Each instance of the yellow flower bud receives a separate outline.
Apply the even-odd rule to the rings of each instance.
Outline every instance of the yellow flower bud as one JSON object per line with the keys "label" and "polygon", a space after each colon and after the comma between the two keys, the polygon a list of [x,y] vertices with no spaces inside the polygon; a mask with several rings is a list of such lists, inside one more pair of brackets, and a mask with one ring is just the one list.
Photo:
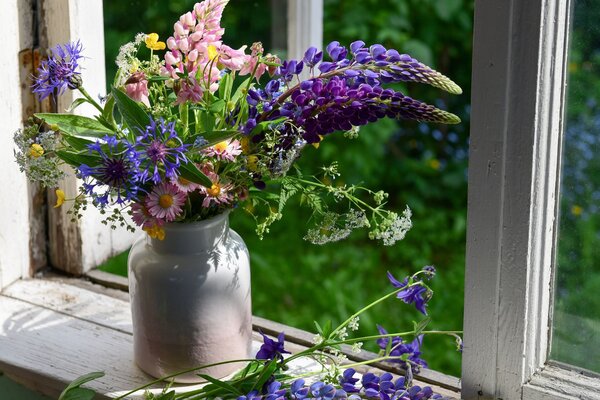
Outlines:
{"label": "yellow flower bud", "polygon": [[29,151],[29,155],[33,158],[37,158],[41,157],[44,153],[44,150],[42,146],[36,143],[35,143],[31,145]]}

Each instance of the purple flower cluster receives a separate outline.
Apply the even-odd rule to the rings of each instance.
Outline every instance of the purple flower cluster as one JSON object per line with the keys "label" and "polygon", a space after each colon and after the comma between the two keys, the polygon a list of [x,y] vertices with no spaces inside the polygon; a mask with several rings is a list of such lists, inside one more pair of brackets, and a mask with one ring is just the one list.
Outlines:
{"label": "purple flower cluster", "polygon": [[[407,119],[427,122],[456,123],[460,121],[457,116],[404,95],[400,92],[382,87],[382,83],[403,82],[417,82],[429,84],[453,93],[460,93],[461,89],[451,80],[409,56],[377,44],[367,48],[362,40],[351,43],[350,52],[336,41],[331,43],[325,48],[331,61],[322,61],[324,54],[313,47],[308,49],[301,61],[292,60],[286,61],[278,68],[276,78],[268,83],[264,89],[250,89],[247,96],[249,106],[248,115],[243,131],[247,134],[253,134],[253,142],[261,142],[266,135],[253,129],[261,122],[285,119],[285,124],[274,123],[270,128],[278,131],[279,142],[276,149],[280,154],[288,151],[300,140],[310,143],[318,143],[322,137],[335,131],[346,131],[386,117],[397,119]],[[321,73],[292,87],[288,86],[307,66],[313,74],[316,67]]]}
{"label": "purple flower cluster", "polygon": [[405,377],[397,378],[394,382],[392,374],[386,373],[379,376],[372,373],[364,374],[361,379],[353,377],[357,372],[351,368],[344,371],[343,375],[339,379],[339,383],[343,390],[351,394],[348,398],[354,400],[365,398],[388,400],[410,400],[433,399],[444,399],[441,395],[433,393],[432,387],[408,386]]}
{"label": "purple flower cluster", "polygon": [[162,182],[161,171],[164,168],[164,176],[169,179],[177,178],[178,174],[178,170],[182,162],[188,163],[185,152],[189,145],[183,143],[176,133],[175,126],[175,122],[170,122],[166,123],[162,118],[158,122],[151,119],[149,124],[144,131],[140,131],[141,135],[136,137],[136,141],[133,147],[140,155],[140,168],[138,177],[140,181],[144,183],[150,180],[155,184]]}
{"label": "purple flower cluster", "polygon": [[[389,355],[393,357],[390,362],[398,363],[407,368],[407,363],[409,363],[412,370],[418,373],[421,367],[428,368],[427,362],[420,357],[421,354],[420,349],[423,339],[423,335],[420,335],[410,343],[405,343],[401,337],[383,338],[378,339],[377,342],[378,346],[383,350],[387,349],[391,339],[391,347]],[[381,325],[376,325],[380,334],[387,335],[388,333]]]}
{"label": "purple flower cluster", "polygon": [[81,84],[81,79],[78,61],[81,58],[82,44],[79,41],[65,44],[64,47],[59,45],[52,49],[52,54],[48,59],[43,61],[38,71],[38,75],[34,79],[34,83],[32,86],[32,92],[36,94],[40,101],[55,93],[58,95],[62,94],[67,88],[72,89],[78,88]]}
{"label": "purple flower cluster", "polygon": [[139,155],[131,149],[131,145],[127,141],[118,139],[113,136],[105,136],[102,141],[97,141],[87,146],[90,154],[100,155],[101,161],[93,167],[82,163],[77,169],[77,174],[84,182],[82,186],[85,193],[93,199],[94,204],[102,208],[109,204],[109,196],[116,196],[115,203],[121,204],[135,199],[140,189],[139,184]]}
{"label": "purple flower cluster", "polygon": [[256,390],[238,398],[237,400],[301,400],[308,399],[323,400],[346,399],[357,400],[365,398],[387,400],[413,400],[444,399],[441,395],[433,393],[432,387],[408,386],[404,377],[393,380],[393,376],[388,372],[378,376],[372,373],[368,373],[359,378],[355,377],[356,371],[350,368],[344,371],[337,385],[324,383],[319,381],[309,385],[302,379],[295,380],[288,388],[284,388],[281,382],[275,381],[269,384],[263,393]]}

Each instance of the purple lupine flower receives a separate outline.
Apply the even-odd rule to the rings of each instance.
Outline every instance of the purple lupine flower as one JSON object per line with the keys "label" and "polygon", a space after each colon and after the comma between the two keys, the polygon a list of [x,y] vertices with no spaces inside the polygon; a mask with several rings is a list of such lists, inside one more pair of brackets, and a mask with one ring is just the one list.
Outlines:
{"label": "purple lupine flower", "polygon": [[308,395],[309,391],[309,388],[305,386],[305,381],[302,379],[297,379],[291,384],[289,392],[290,394],[290,398],[294,400],[301,400],[305,399]]}
{"label": "purple lupine flower", "polygon": [[[418,372],[421,367],[427,368],[428,366],[427,362],[420,357],[421,353],[420,348],[422,344],[423,335],[418,335],[411,343],[405,343],[401,337],[395,336],[391,338],[381,338],[376,341],[378,345],[382,350],[386,350],[391,339],[390,354],[388,354],[392,357],[391,362],[396,362],[406,367],[406,362],[401,358],[406,357],[414,371]],[[377,326],[379,333],[386,336],[388,333],[382,326],[378,325]]]}
{"label": "purple lupine flower", "polygon": [[92,197],[94,204],[102,208],[108,205],[110,196],[116,197],[114,202],[121,204],[136,199],[139,189],[139,156],[136,152],[131,150],[131,145],[127,141],[118,139],[113,136],[105,136],[102,141],[98,140],[94,143],[90,143],[87,147],[90,154],[101,156],[99,164],[91,166],[82,163],[77,169],[77,176],[84,181],[82,186],[85,192]]}
{"label": "purple lupine flower", "polygon": [[78,61],[81,57],[82,45],[78,40],[77,42],[69,43],[62,45],[58,45],[51,50],[52,54],[47,60],[42,61],[41,65],[38,69],[38,74],[35,78],[32,86],[32,90],[37,96],[40,101],[55,93],[59,95],[65,92],[67,88],[71,89],[75,89],[81,86],[81,79]]}
{"label": "purple lupine flower", "polygon": [[262,397],[258,391],[259,390],[254,390],[249,393],[238,397],[237,400],[260,400],[263,398]]}
{"label": "purple lupine flower", "polygon": [[175,122],[170,122],[166,123],[162,118],[157,122],[151,118],[150,123],[144,130],[140,130],[141,135],[137,136],[134,148],[140,155],[140,163],[139,180],[144,183],[151,179],[156,184],[163,181],[160,171],[164,168],[164,174],[167,179],[173,179],[179,176],[178,170],[181,164],[188,162],[185,152],[189,145],[182,143],[175,130]]}
{"label": "purple lupine flower", "polygon": [[284,400],[286,396],[284,395],[288,392],[287,391],[286,389],[281,389],[282,384],[280,383],[282,382],[274,381],[269,384],[268,384],[266,392],[264,396],[263,397],[264,400]]}
{"label": "purple lupine flower", "polygon": [[255,357],[256,359],[263,360],[271,360],[276,359],[283,360],[283,354],[291,354],[284,349],[284,341],[285,337],[284,332],[279,333],[277,341],[275,341],[264,334],[260,332],[263,337],[263,343],[260,348]]}
{"label": "purple lupine flower", "polygon": [[349,368],[344,370],[343,374],[339,378],[339,384],[344,391],[348,393],[356,393],[360,391],[360,387],[355,386],[359,380],[358,378],[353,378],[356,372],[353,368]]}
{"label": "purple lupine flower", "polygon": [[427,316],[426,305],[431,297],[431,293],[426,287],[422,285],[420,281],[413,282],[413,284],[409,286],[409,278],[407,277],[401,282],[394,278],[392,274],[388,270],[387,274],[388,278],[394,287],[399,288],[407,288],[398,292],[397,297],[407,304],[414,304],[417,310],[423,314]]}

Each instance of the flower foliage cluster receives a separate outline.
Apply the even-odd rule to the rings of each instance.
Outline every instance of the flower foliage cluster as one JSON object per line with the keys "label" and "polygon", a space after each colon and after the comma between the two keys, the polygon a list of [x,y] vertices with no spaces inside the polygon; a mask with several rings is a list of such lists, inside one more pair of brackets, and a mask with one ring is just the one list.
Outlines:
{"label": "flower foliage cluster", "polygon": [[[259,235],[267,234],[270,224],[280,219],[287,200],[296,195],[311,209],[313,225],[305,236],[308,241],[321,244],[342,239],[358,228],[368,228],[370,237],[390,245],[402,239],[411,225],[409,208],[400,214],[385,209],[385,193],[360,186],[336,185],[337,165],[325,166],[320,174],[305,174],[294,164],[304,151],[317,146],[331,134],[339,130],[354,138],[359,127],[382,118],[406,119],[449,124],[460,122],[455,115],[409,97],[384,85],[401,82],[424,83],[455,94],[462,90],[451,80],[409,56],[376,44],[369,46],[357,40],[347,47],[331,42],[323,52],[311,46],[301,60],[280,60],[277,56],[265,53],[260,42],[234,50],[223,42],[224,29],[219,25],[227,0],[205,0],[197,4],[174,24],[174,34],[163,43],[156,34],[138,34],[133,42],[123,45],[116,61],[119,69],[111,92],[99,102],[84,89],[80,69],[83,47],[79,42],[56,47],[40,68],[32,89],[41,99],[62,94],[68,89],[78,90],[82,96],[74,102],[72,108],[89,102],[99,113],[93,118],[64,114],[37,114],[39,138],[18,134],[16,138],[21,151],[16,158],[31,178],[52,187],[59,187],[57,168],[39,174],[40,159],[49,159],[44,168],[65,163],[72,166],[83,183],[74,201],[76,213],[89,202],[103,211],[112,206],[111,220],[126,225],[126,219],[116,215],[122,211],[131,214],[134,223],[153,237],[162,238],[164,223],[201,221],[240,205],[255,218]],[[143,60],[138,55],[144,45],[151,55]],[[53,145],[45,146],[46,136],[53,136]]]}
{"label": "flower foliage cluster", "polygon": [[[432,298],[433,293],[425,281],[435,276],[435,270],[431,265],[402,280],[407,283],[399,287],[392,275],[388,273],[388,278],[394,289],[356,312],[335,328],[330,321],[323,326],[315,323],[319,332],[312,346],[293,354],[285,349],[285,335],[283,331],[274,339],[262,333],[263,343],[253,359],[246,360],[247,365],[232,376],[220,380],[200,373],[206,365],[187,370],[156,380],[122,395],[117,400],[127,397],[160,382],[166,382],[177,375],[198,371],[198,375],[207,381],[204,387],[176,392],[168,386],[159,393],[146,392],[145,397],[149,400],[199,399],[276,400],[293,400],[316,399],[322,400],[349,399],[411,400],[444,399],[440,394],[435,393],[431,387],[423,387],[413,382],[413,372],[418,374],[421,368],[427,368],[427,364],[421,357],[420,348],[426,335],[447,335],[455,338],[462,352],[462,342],[458,331],[447,331],[425,330],[430,321],[428,317],[415,323],[411,331],[389,333],[380,327],[377,336],[353,337],[349,331],[357,331],[361,314],[387,300],[397,298],[419,310]],[[342,345],[352,345],[352,352],[360,353],[361,343],[375,340],[381,349],[377,358],[355,362],[350,361],[342,350]],[[400,368],[392,370],[396,375],[385,371],[378,374],[370,372],[365,373],[362,366],[381,361],[399,364]],[[305,358],[315,360],[317,368],[307,368],[305,364],[298,370],[294,370],[294,361]],[[408,293],[429,293],[420,301],[417,296],[407,296]],[[103,373],[92,373],[87,380],[99,377]],[[71,384],[63,394],[67,394],[75,385]],[[76,381],[80,384],[86,380],[81,378]]]}

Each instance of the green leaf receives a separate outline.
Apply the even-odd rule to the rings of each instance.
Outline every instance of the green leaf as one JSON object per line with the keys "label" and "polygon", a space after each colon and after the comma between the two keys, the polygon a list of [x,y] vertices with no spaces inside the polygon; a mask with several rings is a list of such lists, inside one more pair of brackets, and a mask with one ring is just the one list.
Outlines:
{"label": "green leaf", "polygon": [[73,101],[67,110],[67,112],[71,112],[76,109],[76,108],[82,104],[86,103],[90,103],[89,100],[84,97],[80,98],[78,98]]}
{"label": "green leaf", "polygon": [[194,140],[199,137],[203,137],[207,142],[207,143],[199,147],[200,150],[214,145],[220,142],[230,139],[235,136],[241,133],[236,130],[224,130],[222,131],[204,132],[193,137]]}
{"label": "green leaf", "polygon": [[64,135],[63,136],[63,140],[67,142],[73,149],[79,152],[80,151],[87,150],[87,146],[95,142],[84,138],[83,138],[66,134]]}
{"label": "green leaf", "polygon": [[95,392],[89,389],[80,388],[80,386],[88,382],[99,378],[104,376],[106,374],[100,371],[98,372],[94,372],[81,376],[70,383],[61,394],[58,400],[88,400],[94,398]]}
{"label": "green leaf", "polygon": [[220,98],[225,100],[226,102],[230,98],[233,85],[233,79],[231,75],[232,74],[225,74],[222,78],[219,83],[219,88],[218,93]]}
{"label": "green leaf", "polygon": [[78,388],[72,388],[65,392],[63,392],[59,398],[59,400],[92,400],[96,395],[95,391],[90,389],[77,387]]}
{"label": "green leaf", "polygon": [[246,94],[245,91],[249,83],[252,78],[248,78],[242,82],[237,88],[234,94],[231,99],[234,104],[238,102],[238,101],[242,96]]}
{"label": "green leaf", "polygon": [[332,332],[332,321],[328,319],[323,327],[323,336],[326,338],[328,338]]}
{"label": "green leaf", "polygon": [[216,119],[213,115],[208,112],[204,112],[200,113],[200,121],[201,129],[205,131],[213,131],[215,126]]}
{"label": "green leaf", "polygon": [[257,380],[254,384],[251,390],[251,391],[258,388],[261,388],[274,373],[277,369],[278,368],[277,359],[273,359],[267,364],[261,372]]}
{"label": "green leaf", "polygon": [[91,166],[97,165],[101,161],[100,157],[87,154],[83,154],[73,153],[68,151],[62,150],[57,150],[56,152],[57,156],[68,164],[72,166],[77,167],[84,164]]}
{"label": "green leaf", "polygon": [[323,335],[323,330],[318,322],[316,321],[317,320],[313,321],[315,326],[317,330],[317,333],[321,335],[322,337]]}
{"label": "green leaf", "polygon": [[227,391],[227,393],[232,393],[238,395],[238,396],[243,394],[237,389],[230,384],[224,381],[219,380],[208,375],[203,374],[199,374],[197,375],[209,382],[216,386],[217,386]]}
{"label": "green leaf", "polygon": [[211,104],[209,108],[208,107],[209,112],[217,114],[222,114],[224,109],[226,105],[226,101],[222,99],[219,99],[212,103]]}
{"label": "green leaf", "polygon": [[193,162],[187,162],[189,163],[182,164],[179,169],[180,176],[185,179],[191,182],[203,185],[204,186],[210,188],[213,184],[211,180],[203,173],[199,170]]}
{"label": "green leaf", "polygon": [[98,121],[87,117],[70,114],[46,113],[35,114],[36,117],[44,120],[48,125],[57,125],[67,132],[72,131],[78,132],[89,131],[97,131],[102,132],[105,134],[112,133],[112,130],[106,127]]}
{"label": "green leaf", "polygon": [[109,95],[105,105],[104,110],[102,114],[102,118],[107,121],[114,123],[114,118],[113,114],[115,105],[115,100],[113,96]]}
{"label": "green leaf", "polygon": [[144,130],[150,123],[150,117],[139,104],[128,96],[122,91],[113,87],[112,92],[117,107],[120,113],[123,118],[123,122],[129,127],[131,131],[136,131],[137,128]]}
{"label": "green leaf", "polygon": [[427,317],[421,321],[417,324],[417,323],[413,321],[414,331],[415,331],[414,335],[415,337],[419,336],[431,321],[431,317]]}
{"label": "green leaf", "polygon": [[146,79],[150,82],[159,82],[167,80],[171,78],[167,76],[154,75],[154,76],[149,77]]}

